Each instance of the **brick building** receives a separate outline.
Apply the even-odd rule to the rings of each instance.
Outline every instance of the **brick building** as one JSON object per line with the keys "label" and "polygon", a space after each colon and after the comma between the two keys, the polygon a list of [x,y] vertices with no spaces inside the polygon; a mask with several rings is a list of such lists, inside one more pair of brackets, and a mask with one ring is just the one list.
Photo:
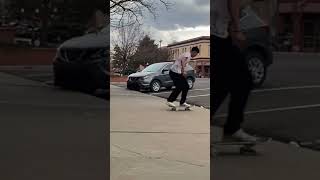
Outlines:
{"label": "brick building", "polygon": [[278,24],[277,26],[278,36],[286,38],[289,46],[288,50],[297,51],[314,52],[318,52],[320,49],[320,0],[278,0]]}

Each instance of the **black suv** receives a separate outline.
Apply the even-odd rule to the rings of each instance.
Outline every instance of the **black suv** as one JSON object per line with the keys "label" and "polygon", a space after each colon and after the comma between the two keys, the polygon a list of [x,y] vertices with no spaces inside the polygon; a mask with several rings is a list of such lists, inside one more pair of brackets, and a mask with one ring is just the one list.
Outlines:
{"label": "black suv", "polygon": [[269,26],[264,23],[249,6],[248,6],[241,11],[241,18],[240,22],[242,31],[245,33],[247,39],[246,46],[242,50],[244,53],[247,61],[248,67],[251,72],[253,79],[253,83],[255,87],[260,87],[264,82],[266,78],[267,74],[267,69],[273,62],[272,44],[272,40]]}
{"label": "black suv", "polygon": [[105,28],[101,30],[102,31],[89,33],[79,37],[73,38],[65,42],[58,48],[56,56],[53,63],[54,77],[54,84],[65,88],[83,91],[89,93],[93,93],[97,90],[108,90],[110,81],[109,78],[110,73],[108,72],[109,62],[109,28]]}

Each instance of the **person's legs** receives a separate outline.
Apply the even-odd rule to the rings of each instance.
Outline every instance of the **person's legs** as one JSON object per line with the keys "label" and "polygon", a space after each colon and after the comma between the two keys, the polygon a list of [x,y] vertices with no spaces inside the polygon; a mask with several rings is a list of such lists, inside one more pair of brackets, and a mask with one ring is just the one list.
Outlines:
{"label": "person's legs", "polygon": [[252,83],[251,74],[250,74],[246,63],[244,57],[239,48],[232,46],[231,49],[230,58],[234,59],[234,64],[232,68],[232,73],[228,80],[232,82],[230,86],[230,92],[231,96],[229,106],[227,121],[224,127],[224,134],[232,134],[236,132],[241,129],[241,124],[244,120],[244,113],[251,89],[252,89]]}
{"label": "person's legs", "polygon": [[173,81],[175,88],[170,95],[167,100],[169,102],[174,102],[177,98],[182,90],[181,85],[181,77],[180,79],[179,74],[175,73],[171,71],[170,72],[169,74],[170,76]]}
{"label": "person's legs", "polygon": [[182,76],[181,79],[182,94],[181,96],[180,105],[184,104],[186,101],[187,95],[189,90],[189,86],[187,81],[185,77]]}
{"label": "person's legs", "polygon": [[249,95],[249,91],[244,90],[246,89],[236,88],[238,89],[233,89],[230,94],[231,94],[230,102],[229,105],[227,121],[224,127],[224,133],[227,134],[232,134],[241,129],[241,124],[244,120],[244,113],[246,105]]}
{"label": "person's legs", "polygon": [[227,57],[229,52],[228,51],[228,39],[224,39],[214,36],[212,36],[213,43],[212,46],[213,61],[211,62],[210,71],[210,124],[213,125],[214,123],[213,117],[224,101],[227,96],[229,92],[228,83],[228,79],[227,78],[229,69],[228,68],[228,61]]}

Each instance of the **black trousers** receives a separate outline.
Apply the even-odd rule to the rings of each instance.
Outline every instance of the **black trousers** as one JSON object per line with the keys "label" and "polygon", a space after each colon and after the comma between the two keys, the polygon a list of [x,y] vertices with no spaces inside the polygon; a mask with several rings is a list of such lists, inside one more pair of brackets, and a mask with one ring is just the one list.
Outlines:
{"label": "black trousers", "polygon": [[188,93],[189,87],[188,83],[186,79],[183,75],[176,73],[172,71],[170,71],[169,74],[171,78],[173,81],[175,88],[172,92],[168,99],[167,98],[168,102],[174,102],[177,98],[182,91],[182,93],[180,103],[181,104],[185,103],[186,102],[186,98]]}
{"label": "black trousers", "polygon": [[224,126],[224,134],[232,134],[241,128],[241,124],[244,119],[244,112],[252,86],[252,77],[248,69],[248,67],[244,57],[240,50],[237,46],[233,45],[232,41],[230,37],[226,39],[220,38],[212,35],[212,53],[213,59],[210,67],[211,75],[210,81],[211,91],[210,102],[211,100],[210,115],[211,119],[210,120],[212,126],[213,124],[213,118],[215,114],[228,95],[230,95],[230,100],[228,110],[228,115],[226,123]]}

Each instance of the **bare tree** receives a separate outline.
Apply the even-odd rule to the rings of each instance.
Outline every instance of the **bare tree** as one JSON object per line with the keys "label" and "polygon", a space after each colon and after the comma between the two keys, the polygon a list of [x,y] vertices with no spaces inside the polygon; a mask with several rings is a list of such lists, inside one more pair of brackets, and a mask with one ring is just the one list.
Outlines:
{"label": "bare tree", "polygon": [[127,22],[121,22],[123,23],[121,27],[114,28],[115,30],[112,34],[112,44],[114,48],[114,50],[112,53],[112,61],[113,67],[117,68],[118,69],[123,73],[129,68],[130,61],[135,53],[137,48],[140,41],[143,37],[144,33],[141,29],[141,25],[139,24],[134,24],[130,26],[122,26]]}
{"label": "bare tree", "polygon": [[[155,18],[156,18],[157,14],[157,10],[160,6],[164,6],[167,10],[174,4],[168,1],[171,1],[169,0],[110,0],[110,8],[111,22],[111,26],[126,26],[131,25],[135,23],[141,24],[141,22],[144,16],[145,11],[146,12],[150,14]],[[126,23],[122,23],[124,19],[127,20],[131,20]]]}

